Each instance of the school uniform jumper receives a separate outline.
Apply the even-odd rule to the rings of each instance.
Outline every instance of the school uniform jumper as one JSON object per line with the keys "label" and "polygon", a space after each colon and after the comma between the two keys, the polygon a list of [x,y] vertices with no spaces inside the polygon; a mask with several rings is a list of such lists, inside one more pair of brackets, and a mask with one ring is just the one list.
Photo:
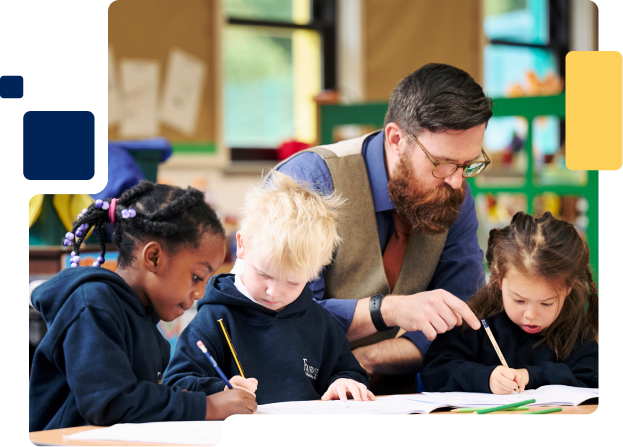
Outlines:
{"label": "school uniform jumper", "polygon": [[240,374],[218,321],[222,319],[231,339],[246,378],[256,378],[259,384],[256,393],[257,404],[265,404],[278,402],[320,399],[332,383],[339,378],[347,378],[368,385],[366,373],[351,352],[348,341],[342,330],[331,314],[314,301],[312,291],[306,286],[298,298],[279,312],[263,307],[244,296],[235,286],[235,274],[221,274],[212,278],[207,286],[205,296],[197,304],[197,315],[179,337],[174,354],[163,378],[163,383],[177,386],[192,391],[202,391],[208,395],[223,391],[225,384],[220,378],[206,357],[196,345],[200,339],[228,378]]}
{"label": "school uniform jumper", "polygon": [[[525,389],[535,389],[544,385],[565,385],[579,387],[598,388],[598,344],[594,341],[588,341],[582,344],[579,337],[570,355],[561,362],[545,341],[535,347],[535,344],[544,338],[538,334],[528,334],[510,320],[507,314],[503,312],[492,317],[487,318],[487,322],[510,368],[528,370],[529,381]],[[464,330],[459,326],[446,333],[439,334],[426,353],[420,375],[426,391],[431,392],[445,392],[456,391],[490,393],[489,378],[494,369],[501,364],[493,346],[483,327],[476,331],[471,328]]]}
{"label": "school uniform jumper", "polygon": [[34,355],[29,394],[30,431],[35,431],[87,425],[111,425],[117,423],[127,423],[204,420],[206,412],[206,394],[183,392],[158,383],[169,361],[171,347],[155,326],[160,319],[151,305],[146,308],[131,287],[118,274],[102,268],[79,267],[64,270],[35,289],[32,296],[32,304],[42,315],[49,329]]}

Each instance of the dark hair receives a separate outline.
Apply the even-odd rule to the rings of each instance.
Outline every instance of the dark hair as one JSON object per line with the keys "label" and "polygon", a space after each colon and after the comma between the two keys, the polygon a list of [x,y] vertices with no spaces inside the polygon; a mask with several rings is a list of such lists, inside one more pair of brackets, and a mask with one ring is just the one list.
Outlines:
{"label": "dark hair", "polygon": [[491,276],[488,284],[478,291],[468,304],[479,319],[485,318],[503,312],[501,284],[502,280],[510,269],[525,275],[534,275],[545,280],[557,288],[571,287],[571,291],[565,300],[559,316],[542,334],[545,338],[536,344],[546,341],[558,358],[564,360],[571,352],[580,334],[582,342],[588,339],[596,339],[598,331],[598,293],[589,265],[589,249],[572,224],[556,219],[548,211],[539,219],[519,211],[513,217],[510,225],[502,229],[492,229],[489,234],[486,258]]}
{"label": "dark hair", "polygon": [[407,130],[416,136],[420,134],[423,129],[433,132],[449,130],[466,130],[486,122],[492,117],[492,100],[485,95],[480,85],[466,72],[450,65],[432,63],[423,66],[400,81],[392,93],[389,103],[388,111],[385,116],[384,127],[391,122],[398,124],[403,130]]}
{"label": "dark hair", "polygon": [[[123,267],[131,264],[135,258],[133,254],[136,243],[151,238],[157,238],[172,254],[186,244],[199,245],[200,238],[207,232],[224,239],[225,233],[222,225],[213,209],[205,201],[204,194],[195,188],[190,187],[183,189],[175,186],[156,184],[143,180],[137,185],[124,192],[116,203],[114,229],[112,239],[119,251],[118,264]],[[71,232],[75,234],[78,229],[84,224],[97,233],[101,249],[101,256],[104,257],[106,250],[103,237],[105,224],[110,222],[108,211],[91,204],[85,213],[74,222]],[[85,230],[82,237],[75,237],[72,242],[74,251],[79,254],[80,246],[89,230]],[[122,218],[122,210],[131,208],[137,212],[134,218]],[[105,200],[110,203],[111,199]]]}

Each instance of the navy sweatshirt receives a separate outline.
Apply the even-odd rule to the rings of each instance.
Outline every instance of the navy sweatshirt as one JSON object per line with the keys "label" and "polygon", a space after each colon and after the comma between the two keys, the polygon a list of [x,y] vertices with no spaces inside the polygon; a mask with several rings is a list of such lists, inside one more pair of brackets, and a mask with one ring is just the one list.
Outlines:
{"label": "navy sweatshirt", "polygon": [[170,346],[157,329],[159,318],[151,305],[146,308],[131,287],[117,274],[103,268],[80,267],[64,270],[34,290],[32,300],[34,307],[42,314],[48,329],[34,355],[29,394],[30,431],[88,425],[105,425],[159,421],[204,420],[206,412],[205,394],[184,392],[159,384],[159,375],[165,371],[170,355]]}
{"label": "navy sweatshirt", "polygon": [[306,286],[298,298],[278,313],[251,301],[237,290],[234,284],[235,275],[223,274],[212,278],[207,286],[205,296],[197,304],[198,313],[179,337],[173,357],[163,377],[163,383],[180,386],[185,389],[204,392],[209,395],[223,390],[225,385],[197,345],[197,341],[201,340],[228,378],[240,374],[219,324],[217,320],[222,319],[231,339],[246,378],[255,378],[259,381],[256,396],[257,404],[319,399],[337,378],[347,378],[368,385],[367,375],[350,350],[349,343],[343,331],[331,314],[315,302],[311,290]]}
{"label": "navy sweatshirt", "polygon": [[[487,318],[487,322],[510,368],[528,370],[530,380],[525,389],[535,389],[544,385],[565,385],[579,387],[598,388],[598,345],[594,340],[581,344],[578,338],[571,354],[563,361],[558,361],[555,354],[544,341],[535,348],[534,344],[544,338],[538,334],[528,334],[509,319],[505,312]],[[446,333],[439,334],[426,353],[420,375],[426,391],[431,392],[445,392],[456,391],[490,393],[489,380],[492,371],[501,364],[492,344],[483,327],[476,331],[469,329],[464,330],[459,326]]]}

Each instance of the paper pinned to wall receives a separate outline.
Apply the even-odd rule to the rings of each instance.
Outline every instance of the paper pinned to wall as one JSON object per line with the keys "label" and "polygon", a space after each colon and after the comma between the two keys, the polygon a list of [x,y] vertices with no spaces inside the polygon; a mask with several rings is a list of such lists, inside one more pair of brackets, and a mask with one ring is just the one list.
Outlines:
{"label": "paper pinned to wall", "polygon": [[162,422],[135,424],[117,424],[110,427],[85,431],[69,435],[62,435],[66,439],[77,441],[114,441],[131,442],[181,444],[204,445],[215,445],[220,441],[223,421],[186,421],[184,422]]}
{"label": "paper pinned to wall", "polygon": [[158,118],[157,107],[159,76],[159,62],[151,60],[129,59],[122,59],[120,63],[122,110],[121,124],[119,132],[122,137],[149,137],[156,136],[158,132]]}
{"label": "paper pinned to wall", "polygon": [[120,109],[119,95],[115,68],[114,53],[113,49],[110,45],[108,48],[108,127],[118,123],[121,114]]}
{"label": "paper pinned to wall", "polygon": [[169,54],[167,70],[164,86],[163,98],[160,111],[161,122],[191,138],[195,132],[198,112],[206,74],[206,62],[178,48],[172,48]]}

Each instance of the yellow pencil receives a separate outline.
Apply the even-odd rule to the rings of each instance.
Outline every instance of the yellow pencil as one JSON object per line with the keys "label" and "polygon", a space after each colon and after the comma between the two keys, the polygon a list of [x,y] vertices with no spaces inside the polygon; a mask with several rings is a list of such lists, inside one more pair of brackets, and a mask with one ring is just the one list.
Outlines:
{"label": "yellow pencil", "polygon": [[[501,362],[504,367],[509,368],[509,367],[496,341],[485,319],[482,319],[481,321],[486,332],[491,341],[496,352]],[[517,387],[516,389],[515,387],[515,391],[519,392]]]}
{"label": "yellow pencil", "polygon": [[225,327],[221,318],[217,321],[219,322],[226,339],[232,353],[233,357],[240,372],[241,378],[245,378],[243,370],[238,360],[235,350]]}

